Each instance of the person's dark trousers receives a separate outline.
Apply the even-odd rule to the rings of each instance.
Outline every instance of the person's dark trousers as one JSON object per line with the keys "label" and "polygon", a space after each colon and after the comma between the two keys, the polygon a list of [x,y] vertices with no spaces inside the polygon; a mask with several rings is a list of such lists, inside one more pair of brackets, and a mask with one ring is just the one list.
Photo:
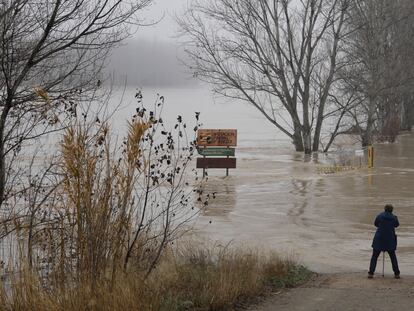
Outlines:
{"label": "person's dark trousers", "polygon": [[[378,258],[381,252],[382,251],[378,250],[373,249],[373,253],[371,259],[369,271],[369,274],[374,274],[376,267]],[[399,275],[400,273],[398,265],[397,257],[396,256],[395,251],[387,251],[391,260],[393,270],[395,275]]]}

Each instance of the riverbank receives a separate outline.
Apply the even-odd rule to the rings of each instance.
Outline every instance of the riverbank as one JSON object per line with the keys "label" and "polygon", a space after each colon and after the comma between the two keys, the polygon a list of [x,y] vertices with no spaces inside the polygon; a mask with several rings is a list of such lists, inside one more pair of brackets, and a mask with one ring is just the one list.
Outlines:
{"label": "riverbank", "polygon": [[113,282],[104,276],[100,277],[95,283],[91,283],[85,274],[85,280],[62,280],[51,274],[42,278],[24,269],[0,290],[0,310],[69,310],[138,310],[142,311],[229,310],[248,306],[268,296],[273,292],[299,285],[307,281],[313,275],[310,271],[288,258],[281,257],[275,253],[267,253],[227,246],[202,247],[192,245],[168,250],[154,271],[148,277],[133,266],[125,273],[119,273]]}
{"label": "riverbank", "polygon": [[280,291],[275,293],[267,300],[263,303],[247,310],[250,311],[300,311],[304,310],[309,311],[342,311],[361,310],[365,311],[414,310],[414,277],[410,276],[404,277],[398,280],[394,279],[392,274],[386,275],[384,279],[379,274],[373,279],[368,279],[366,273],[345,273],[343,274],[322,274],[314,276],[311,281],[297,288],[286,291]]}

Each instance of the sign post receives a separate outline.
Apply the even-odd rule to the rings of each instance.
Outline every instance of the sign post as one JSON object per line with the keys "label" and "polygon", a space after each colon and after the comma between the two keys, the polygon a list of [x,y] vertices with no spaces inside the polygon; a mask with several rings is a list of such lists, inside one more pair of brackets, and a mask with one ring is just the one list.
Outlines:
{"label": "sign post", "polygon": [[[226,171],[226,177],[230,176],[229,175],[229,169],[227,166]],[[229,158],[228,154],[227,156],[227,160]],[[229,146],[226,147],[229,148]]]}
{"label": "sign post", "polygon": [[204,178],[206,169],[211,168],[225,168],[227,177],[229,174],[229,169],[235,169],[236,167],[235,148],[230,147],[237,147],[237,130],[233,129],[200,129],[197,134],[197,149],[202,158],[197,158],[197,168],[202,168]]}
{"label": "sign post", "polygon": [[[206,169],[207,168],[203,167],[203,179],[206,175]],[[206,156],[204,153],[203,156],[204,160],[206,157]],[[204,146],[204,150],[206,150],[206,146]]]}

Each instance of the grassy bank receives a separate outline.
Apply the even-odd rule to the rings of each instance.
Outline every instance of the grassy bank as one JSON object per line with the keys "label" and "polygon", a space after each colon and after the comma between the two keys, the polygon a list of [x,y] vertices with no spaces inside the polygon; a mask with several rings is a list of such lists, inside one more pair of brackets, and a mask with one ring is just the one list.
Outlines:
{"label": "grassy bank", "polygon": [[112,283],[103,279],[93,288],[84,282],[72,282],[71,286],[67,284],[59,284],[53,288],[44,288],[39,278],[28,272],[23,273],[17,278],[13,279],[9,290],[2,289],[0,297],[0,310],[140,310],[144,311],[161,310],[171,311],[188,310],[231,310],[240,305],[251,302],[277,288],[290,287],[295,286],[307,280],[311,274],[306,268],[296,264],[291,260],[281,259],[278,255],[271,253],[266,254],[255,251],[232,248],[201,248],[187,247],[178,251],[168,251],[150,277],[145,280],[141,273],[132,269],[126,274],[122,273]]}

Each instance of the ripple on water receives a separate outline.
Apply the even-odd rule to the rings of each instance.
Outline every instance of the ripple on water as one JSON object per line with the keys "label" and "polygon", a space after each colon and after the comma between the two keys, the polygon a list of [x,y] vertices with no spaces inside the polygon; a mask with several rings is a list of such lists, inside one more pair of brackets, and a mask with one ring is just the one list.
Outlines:
{"label": "ripple on water", "polygon": [[[371,250],[371,243],[375,228],[372,223],[376,215],[381,212],[385,203],[395,204],[395,213],[400,217],[401,227],[397,229],[400,245],[398,252],[402,270],[406,274],[414,274],[414,262],[407,259],[414,257],[414,248],[411,244],[414,237],[414,204],[412,193],[414,177],[414,135],[407,135],[400,138],[398,143],[377,146],[375,170],[359,170],[327,176],[317,174],[315,163],[305,163],[296,153],[288,154],[279,154],[271,147],[260,149],[265,154],[259,156],[252,151],[240,153],[239,166],[237,170],[231,172],[231,180],[214,177],[209,182],[222,194],[231,198],[226,201],[225,210],[229,212],[225,215],[218,213],[212,216],[218,220],[222,218],[227,219],[212,230],[206,229],[203,233],[213,239],[226,240],[234,240],[255,245],[263,244],[267,247],[286,250],[298,253],[304,262],[320,271],[351,270],[366,270]],[[208,209],[220,209],[221,201],[213,202]],[[233,191],[227,191],[225,187],[230,187]]]}

